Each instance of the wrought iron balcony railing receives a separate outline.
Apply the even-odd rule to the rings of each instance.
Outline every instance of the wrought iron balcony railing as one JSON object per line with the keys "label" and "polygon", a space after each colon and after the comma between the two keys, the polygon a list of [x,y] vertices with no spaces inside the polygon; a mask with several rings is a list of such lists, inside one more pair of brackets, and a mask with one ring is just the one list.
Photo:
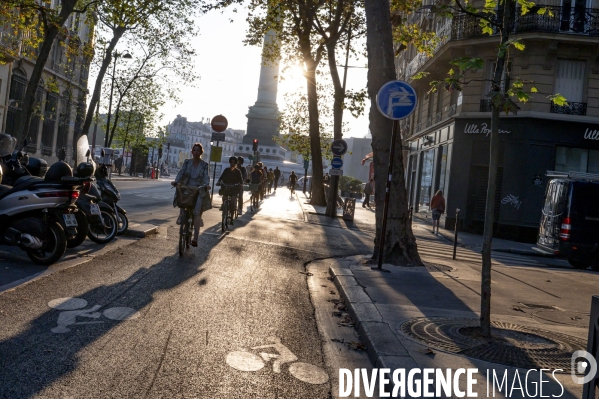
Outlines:
{"label": "wrought iron balcony railing", "polygon": [[449,116],[452,116],[456,114],[457,110],[457,106],[458,105],[454,104],[449,107]]}
{"label": "wrought iron balcony railing", "polygon": [[[541,15],[537,13],[538,9],[533,7],[526,15],[520,15],[520,9],[516,11],[514,22],[510,30],[512,34],[528,32],[543,32],[599,36],[599,8],[589,8],[565,6],[547,6],[547,12]],[[461,13],[457,13],[436,32],[437,40],[432,51],[433,55],[449,41],[470,39],[471,38],[489,36],[481,30],[480,20],[473,16]],[[418,70],[431,56],[424,53],[418,53],[408,64],[405,71],[405,77],[408,78],[415,74]],[[490,14],[489,18],[494,21],[502,18],[500,14],[494,15]],[[498,28],[493,28],[493,34],[499,34]]]}
{"label": "wrought iron balcony railing", "polygon": [[492,103],[490,99],[481,99],[480,102],[480,112],[491,112],[492,110]]}
{"label": "wrought iron balcony railing", "polygon": [[437,112],[435,115],[435,123],[437,123],[441,121],[442,119],[442,114],[441,112]]}
{"label": "wrought iron balcony railing", "polygon": [[556,103],[551,102],[550,113],[566,114],[575,115],[586,115],[587,103],[577,102],[569,102],[568,105],[561,106],[554,104]]}

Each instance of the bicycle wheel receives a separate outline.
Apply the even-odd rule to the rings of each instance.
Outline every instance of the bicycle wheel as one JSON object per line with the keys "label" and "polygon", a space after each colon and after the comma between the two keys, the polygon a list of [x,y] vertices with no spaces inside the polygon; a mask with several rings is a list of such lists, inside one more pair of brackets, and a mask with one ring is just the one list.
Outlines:
{"label": "bicycle wheel", "polygon": [[228,202],[224,196],[222,206],[223,207],[222,211],[221,230],[223,232],[224,232],[227,226],[226,227],[227,214],[228,206]]}
{"label": "bicycle wheel", "polygon": [[186,232],[185,227],[186,222],[182,220],[182,222],[180,226],[179,248],[179,255],[182,256],[183,256],[185,241],[185,236]]}

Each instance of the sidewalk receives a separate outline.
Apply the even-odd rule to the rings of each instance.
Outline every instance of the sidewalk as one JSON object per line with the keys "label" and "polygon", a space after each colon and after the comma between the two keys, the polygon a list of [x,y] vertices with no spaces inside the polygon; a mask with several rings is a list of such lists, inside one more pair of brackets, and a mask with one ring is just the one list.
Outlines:
{"label": "sidewalk", "polygon": [[[529,256],[548,257],[550,258],[554,256],[538,251],[534,244],[524,243],[497,238],[493,238],[492,243],[492,251],[503,252]],[[482,235],[458,231],[458,244],[465,247],[481,253],[483,241]],[[421,212],[413,214],[413,223],[422,223],[424,230],[428,231],[429,235],[432,234],[432,218],[431,213]],[[449,241],[453,242],[454,238],[454,232],[440,227],[439,232],[441,237]],[[421,231],[414,228],[414,234]],[[440,225],[445,225],[442,219]]]}
{"label": "sidewalk", "polygon": [[309,203],[310,199],[301,191],[296,191],[296,196],[303,210],[306,220],[311,222],[329,225],[336,225],[340,227],[374,231],[376,224],[374,208],[362,208],[362,199],[357,199],[355,204],[354,217],[353,221],[345,221],[343,218],[343,208],[337,208],[337,218],[335,219],[326,216],[326,206],[316,206]]}
{"label": "sidewalk", "polygon": [[[564,398],[579,398],[582,393],[582,385],[574,384],[569,374],[571,352],[586,349],[589,298],[594,294],[599,275],[587,272],[581,273],[571,270],[536,270],[493,265],[493,285],[492,320],[494,328],[501,328],[508,342],[502,345],[476,339],[460,334],[462,325],[470,328],[478,326],[480,303],[480,266],[449,260],[423,257],[428,267],[407,267],[384,265],[388,273],[372,270],[365,257],[356,256],[343,259],[320,260],[313,263],[309,270],[328,271],[344,302],[344,307],[367,350],[374,367],[395,369],[436,368],[455,370],[459,368],[478,368],[476,391],[479,397],[488,397],[486,374],[495,372],[501,379],[506,372],[509,387],[518,374],[523,382],[527,369],[556,368],[556,364],[567,372],[556,375],[566,392],[560,397],[561,388],[548,372],[543,376],[544,394]],[[519,394],[517,390],[511,395],[499,394],[499,397],[534,397]],[[532,379],[538,383],[539,373]]]}

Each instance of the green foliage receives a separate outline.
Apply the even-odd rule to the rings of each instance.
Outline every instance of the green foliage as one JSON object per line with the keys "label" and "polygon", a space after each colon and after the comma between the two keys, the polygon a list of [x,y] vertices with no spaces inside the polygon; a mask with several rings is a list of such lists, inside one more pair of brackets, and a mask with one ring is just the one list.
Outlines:
{"label": "green foliage", "polygon": [[339,182],[339,189],[343,192],[345,191],[361,193],[362,191],[361,185],[362,183],[360,180],[350,176],[345,176],[345,175],[340,177]]}
{"label": "green foliage", "polygon": [[558,93],[554,94],[547,97],[555,104],[559,106],[567,106],[568,104],[567,100],[565,97]]}

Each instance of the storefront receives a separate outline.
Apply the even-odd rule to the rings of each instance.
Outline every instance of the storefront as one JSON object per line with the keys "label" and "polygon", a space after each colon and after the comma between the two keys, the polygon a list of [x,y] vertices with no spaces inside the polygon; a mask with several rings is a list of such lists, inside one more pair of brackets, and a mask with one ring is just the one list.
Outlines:
{"label": "storefront", "polygon": [[[495,205],[495,236],[534,242],[539,224],[547,179],[545,175],[548,170],[599,173],[599,124],[595,124],[532,118],[510,117],[501,119],[499,141],[499,164]],[[416,212],[428,212],[430,199],[437,190],[442,190],[446,199],[446,228],[454,228],[457,207],[460,211],[459,217],[462,228],[467,231],[483,232],[488,176],[490,119],[465,119],[457,118],[449,124],[424,134],[409,142],[410,149],[407,176],[409,199]]]}

